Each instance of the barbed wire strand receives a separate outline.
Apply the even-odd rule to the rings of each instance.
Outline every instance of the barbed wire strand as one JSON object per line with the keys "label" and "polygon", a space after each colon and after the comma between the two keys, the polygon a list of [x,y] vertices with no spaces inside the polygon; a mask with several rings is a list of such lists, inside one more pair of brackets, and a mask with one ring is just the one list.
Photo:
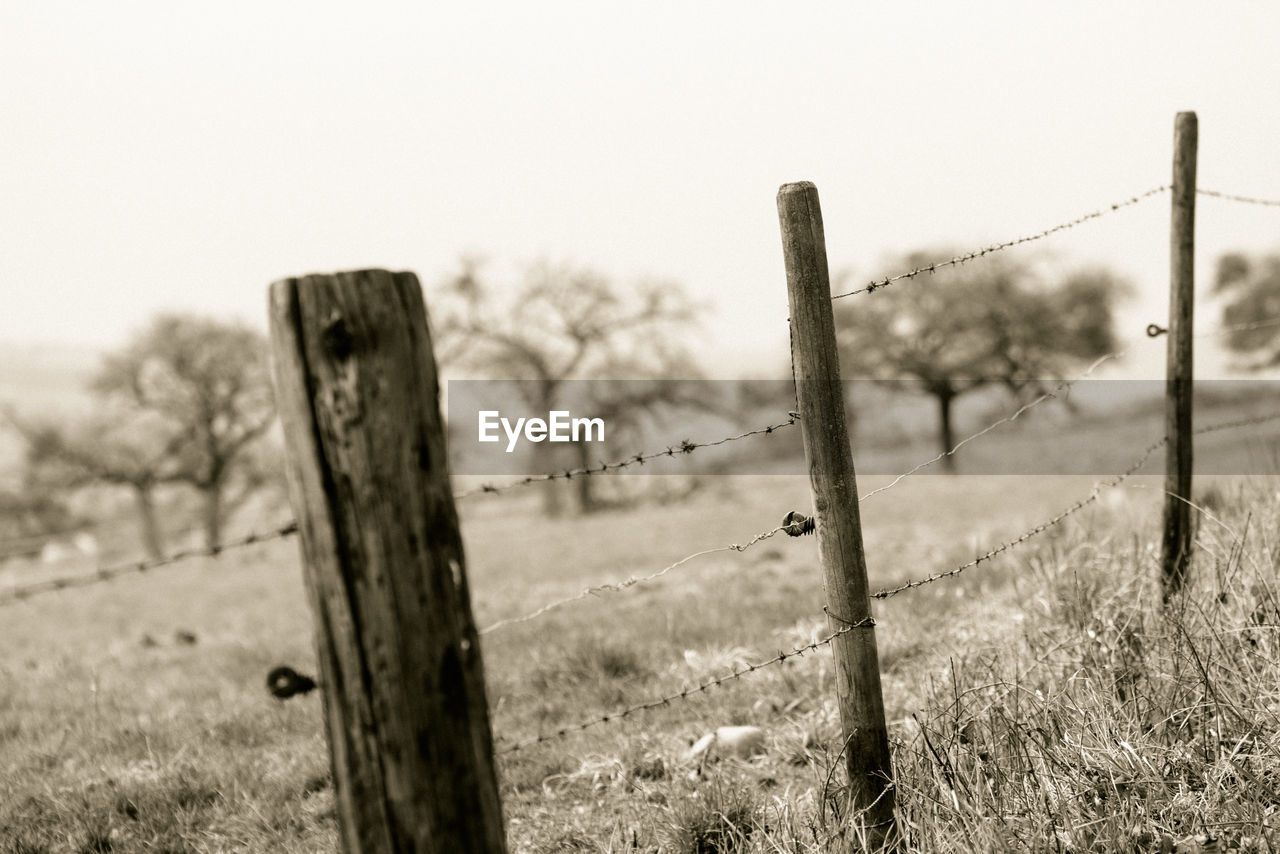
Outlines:
{"label": "barbed wire strand", "polygon": [[[1154,452],[1168,443],[1167,435],[1149,445],[1139,457],[1124,472],[1112,479],[1095,483],[1089,495],[1071,505],[1056,515],[1019,536],[996,547],[968,562],[946,571],[915,580],[909,580],[896,587],[881,590],[871,594],[873,599],[885,599],[902,592],[959,574],[1023,543],[1057,525],[1070,516],[1097,501],[1103,490],[1118,486],[1142,467]],[[1193,436],[1280,420],[1280,413],[1267,414],[1208,426],[1193,430]]]}
{"label": "barbed wire strand", "polygon": [[674,457],[678,454],[689,454],[698,449],[717,446],[757,435],[768,435],[796,423],[799,416],[791,415],[786,421],[751,430],[714,441],[704,442],[694,442],[686,440],[662,450],[646,453],[640,453],[613,463],[603,462],[597,466],[576,468],[563,471],[529,476],[503,484],[485,484],[454,494],[455,501],[483,493],[497,493],[535,483],[570,479],[574,477],[598,475],[665,457]]}
{"label": "barbed wire strand", "polygon": [[1275,200],[1231,194],[1208,189],[1197,189],[1197,194],[1224,200],[1257,205],[1280,207],[1280,200]]}
{"label": "barbed wire strand", "polygon": [[241,538],[218,546],[186,549],[161,558],[135,561],[102,567],[93,572],[58,577],[22,586],[15,587],[0,593],[0,606],[12,604],[42,593],[92,585],[132,574],[143,573],[198,557],[216,557],[227,551],[290,536],[298,532],[297,522],[291,521],[278,528],[267,532],[253,533]]}
{"label": "barbed wire strand", "polygon": [[553,741],[584,730],[613,721],[621,720],[635,714],[684,700],[727,682],[815,650],[832,642],[837,638],[857,628],[874,627],[875,621],[869,618],[855,623],[849,623],[819,639],[786,652],[781,652],[769,659],[740,667],[724,675],[698,684],[692,687],[651,700],[632,705],[573,724],[530,739],[499,747],[496,753],[502,755],[513,753],[542,743]]}
{"label": "barbed wire strand", "polygon": [[1137,195],[1036,233],[977,249],[947,260],[924,265],[910,271],[871,282],[861,288],[832,296],[833,301],[863,293],[870,293],[902,280],[909,279],[952,266],[959,265],[983,256],[1042,239],[1142,201],[1170,189],[1170,185],[1161,185]]}
{"label": "barbed wire strand", "polygon": [[552,602],[524,615],[500,620],[479,631],[479,635],[484,635],[506,626],[530,621],[562,606],[607,592],[619,592],[633,586],[660,578],[675,569],[699,557],[720,552],[742,552],[762,541],[770,538],[786,529],[788,525],[782,525],[767,531],[759,533],[743,544],[735,544],[703,550],[687,556],[651,574],[644,576],[632,576],[620,582],[600,584],[588,587],[571,596]]}

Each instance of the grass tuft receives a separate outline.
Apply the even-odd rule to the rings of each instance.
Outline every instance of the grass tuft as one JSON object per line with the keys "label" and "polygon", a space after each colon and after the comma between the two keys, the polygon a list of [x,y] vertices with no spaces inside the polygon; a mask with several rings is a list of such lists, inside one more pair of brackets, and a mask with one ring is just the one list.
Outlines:
{"label": "grass tuft", "polygon": [[666,809],[665,843],[674,854],[735,854],[746,851],[761,812],[760,804],[751,789],[716,781]]}

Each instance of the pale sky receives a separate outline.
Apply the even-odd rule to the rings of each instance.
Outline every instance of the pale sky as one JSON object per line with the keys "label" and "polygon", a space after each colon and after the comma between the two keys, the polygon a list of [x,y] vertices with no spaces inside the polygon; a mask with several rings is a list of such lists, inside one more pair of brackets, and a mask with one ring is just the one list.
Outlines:
{"label": "pale sky", "polygon": [[[190,310],[265,324],[265,287],[280,276],[373,266],[415,270],[426,283],[445,277],[461,253],[482,253],[509,267],[542,258],[590,265],[624,283],[646,276],[676,279],[709,308],[698,338],[710,376],[777,376],[786,354],[786,296],[774,197],[780,183],[812,179],[821,193],[832,268],[876,272],[887,255],[941,242],[963,250],[1040,230],[1169,181],[1174,114],[1192,108],[1200,115],[1200,187],[1280,199],[1280,3],[925,3],[602,2],[338,4],[249,2],[4,3],[0,10],[0,277],[5,291],[0,340],[116,345],[159,310]],[[1166,316],[1169,201],[1164,195],[1037,244],[1070,264],[1108,263],[1134,280],[1142,297],[1126,315],[1126,335]],[[1280,250],[1280,210],[1200,199],[1199,281],[1205,287],[1218,252]],[[1133,362],[1143,375],[1161,375],[1162,342]],[[1211,326],[1217,310],[1205,301],[1197,320]]]}

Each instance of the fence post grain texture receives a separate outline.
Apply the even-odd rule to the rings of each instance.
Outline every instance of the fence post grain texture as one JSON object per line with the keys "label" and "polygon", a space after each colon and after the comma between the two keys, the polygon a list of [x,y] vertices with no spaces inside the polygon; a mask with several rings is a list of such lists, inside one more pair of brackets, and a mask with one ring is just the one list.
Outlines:
{"label": "fence post grain texture", "polygon": [[463,551],[448,476],[436,370],[420,287],[414,274],[367,270],[276,281],[270,288],[270,316],[277,401],[287,441],[290,494],[300,531],[306,579],[314,615],[338,817],[346,852],[506,852],[478,639],[470,608]]}
{"label": "fence post grain texture", "polygon": [[843,754],[850,784],[851,807],[862,811],[871,839],[881,841],[893,833],[894,799],[875,632],[871,614],[856,483],[841,386],[823,226],[817,190],[811,182],[783,184],[777,198],[787,278],[792,344],[792,360],[800,419],[817,523],[816,531],[828,605],[830,631],[856,626],[833,639],[837,697],[845,742]]}
{"label": "fence post grain texture", "polygon": [[1167,439],[1162,551],[1162,582],[1166,600],[1180,589],[1184,581],[1192,550],[1191,497],[1193,462],[1192,408],[1193,386],[1194,244],[1198,124],[1195,112],[1180,112],[1176,116],[1173,168],[1171,230],[1170,307],[1168,331],[1165,435]]}

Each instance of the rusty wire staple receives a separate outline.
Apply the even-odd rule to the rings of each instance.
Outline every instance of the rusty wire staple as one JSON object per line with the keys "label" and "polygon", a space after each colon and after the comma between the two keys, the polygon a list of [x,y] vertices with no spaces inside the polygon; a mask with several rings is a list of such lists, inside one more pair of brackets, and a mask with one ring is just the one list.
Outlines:
{"label": "rusty wire staple", "polygon": [[602,462],[597,466],[585,467],[529,476],[503,484],[485,484],[454,494],[454,500],[460,500],[477,494],[496,493],[536,483],[558,480],[569,480],[574,477],[598,475],[665,457],[673,457],[679,454],[689,454],[700,448],[717,446],[757,435],[769,435],[776,431],[795,424],[799,418],[798,413],[790,412],[786,421],[708,442],[694,442],[687,440],[654,452],[640,453],[612,463]]}
{"label": "rusty wire staple", "polygon": [[632,576],[620,582],[600,584],[588,587],[571,596],[552,602],[524,615],[500,620],[480,630],[479,634],[484,635],[503,627],[532,620],[565,605],[607,592],[619,592],[635,585],[657,579],[688,562],[702,556],[719,552],[742,552],[762,541],[768,539],[785,530],[788,526],[784,524],[767,531],[759,533],[743,544],[734,544],[708,549],[691,554],[651,574],[644,576]]}
{"label": "rusty wire staple", "polygon": [[908,272],[873,281],[861,288],[832,296],[833,301],[861,293],[870,293],[902,280],[909,279],[948,267],[958,265],[1000,251],[1045,238],[1055,233],[1069,229],[1107,214],[1138,203],[1150,197],[1170,189],[1170,185],[1163,185],[1148,190],[1140,194],[1036,233],[971,251],[947,260],[924,265]]}
{"label": "rusty wire staple", "polygon": [[[1029,540],[1060,523],[1068,517],[1097,501],[1104,489],[1114,488],[1141,469],[1154,452],[1168,443],[1167,435],[1148,446],[1144,451],[1124,472],[1108,481],[1100,481],[1094,484],[1089,495],[1071,505],[1053,517],[1041,523],[1023,534],[998,546],[970,561],[957,567],[916,580],[910,580],[896,587],[881,590],[871,594],[872,598],[885,599],[902,592],[922,586],[944,578],[958,575],[967,569],[989,560]],[[1193,431],[1193,436],[1280,420],[1280,412],[1202,427]]]}
{"label": "rusty wire staple", "polygon": [[1267,206],[1275,206],[1280,207],[1280,200],[1265,199],[1261,198],[1237,195],[1206,189],[1196,189],[1197,194],[1221,199],[1230,201]]}
{"label": "rusty wire staple", "polygon": [[268,532],[254,533],[228,543],[211,547],[188,549],[157,559],[137,561],[98,568],[93,572],[59,577],[14,588],[4,595],[0,595],[0,606],[9,605],[42,593],[90,585],[115,579],[128,574],[143,573],[153,569],[179,563],[197,557],[215,557],[225,551],[286,537],[298,533],[297,522],[291,521],[281,527]]}
{"label": "rusty wire staple", "polygon": [[724,675],[683,690],[570,725],[530,739],[499,747],[496,754],[504,755],[543,743],[559,739],[601,724],[623,719],[631,715],[683,700],[735,679],[828,645],[838,637],[858,628],[874,627],[876,623],[871,617],[854,623],[847,624],[816,641],[795,648],[788,652],[781,652],[769,659],[736,669]]}

